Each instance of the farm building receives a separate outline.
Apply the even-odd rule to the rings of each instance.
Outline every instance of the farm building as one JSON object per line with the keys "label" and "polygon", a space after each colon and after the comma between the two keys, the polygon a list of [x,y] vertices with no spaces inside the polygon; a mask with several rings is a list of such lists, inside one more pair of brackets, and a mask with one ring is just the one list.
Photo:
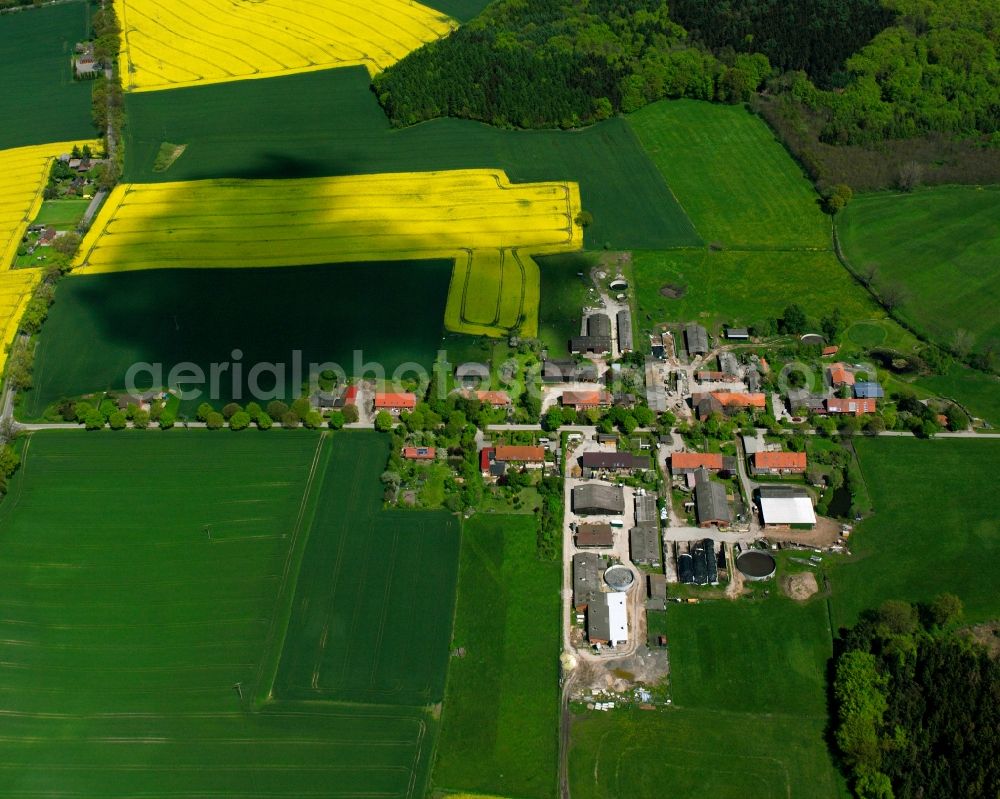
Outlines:
{"label": "farm building", "polygon": [[658,527],[654,524],[644,523],[630,529],[629,534],[629,546],[630,558],[633,563],[656,567],[660,566],[662,558]]}
{"label": "farm building", "polygon": [[152,402],[161,398],[163,392],[157,391],[149,391],[136,394],[128,394],[119,396],[117,400],[117,407],[122,411],[127,410],[129,406],[134,406],[140,410],[149,412]]}
{"label": "farm building", "polygon": [[601,576],[608,566],[605,557],[592,553],[584,552],[573,554],[573,603],[576,610],[584,610],[601,591]]}
{"label": "farm building", "polygon": [[498,462],[510,464],[511,463],[522,464],[530,468],[536,468],[544,465],[545,457],[545,448],[541,446],[525,446],[497,445],[494,450],[493,459]]}
{"label": "farm building", "polygon": [[634,498],[635,518],[636,524],[650,523],[657,524],[658,510],[656,502],[656,495],[648,492],[641,495],[636,494]]}
{"label": "farm building", "polygon": [[822,357],[829,357],[835,355],[839,352],[839,346],[835,345],[829,345],[822,348]]}
{"label": "farm building", "polygon": [[333,392],[318,390],[310,394],[310,403],[312,408],[321,410],[332,409],[336,407],[338,395]]}
{"label": "farm building", "polygon": [[456,379],[459,383],[475,385],[490,378],[490,368],[488,364],[479,362],[466,362],[457,366],[455,372]]}
{"label": "farm building", "polygon": [[853,394],[856,399],[883,399],[885,395],[883,387],[877,381],[859,381],[854,384]]}
{"label": "farm building", "polygon": [[828,398],[826,401],[826,409],[829,414],[847,414],[856,416],[860,416],[866,414],[875,413],[877,409],[877,403],[875,399],[850,399]]}
{"label": "farm building", "polygon": [[578,411],[593,408],[610,407],[613,401],[613,397],[608,391],[594,389],[593,391],[565,391],[562,395],[561,402],[564,407],[572,407]]}
{"label": "farm building", "polygon": [[695,472],[700,469],[706,469],[713,472],[732,473],[736,471],[736,457],[722,455],[717,453],[678,452],[671,455],[671,470],[674,475],[681,475]]}
{"label": "farm building", "polygon": [[696,382],[702,384],[706,383],[723,382],[730,383],[739,382],[735,376],[719,370],[702,370],[695,373],[694,377]]}
{"label": "farm building", "polygon": [[805,472],[807,465],[807,456],[805,452],[758,451],[754,454],[753,465],[754,474],[761,475],[800,474]]}
{"label": "farm building", "polygon": [[605,453],[601,452],[588,452],[581,455],[581,466],[586,469],[614,471],[648,470],[651,466],[649,457],[636,455],[626,452]]}
{"label": "farm building", "polygon": [[589,315],[586,321],[587,335],[575,337],[570,341],[570,351],[575,354],[584,353],[604,354],[611,352],[612,337],[611,335],[612,329],[610,317],[602,313]]}
{"label": "farm building", "polygon": [[711,396],[719,402],[727,412],[738,412],[745,409],[756,410],[766,410],[766,395],[762,393],[757,393],[753,394],[737,392],[711,392]]}
{"label": "farm building", "polygon": [[744,341],[749,340],[749,330],[746,328],[726,328],[726,338],[729,340],[733,340]]}
{"label": "farm building", "polygon": [[696,394],[692,396],[692,405],[698,419],[703,420],[707,419],[713,414],[718,413],[722,414],[723,406],[714,396],[707,394]]}
{"label": "farm building", "polygon": [[511,400],[509,395],[505,391],[482,390],[469,391],[464,394],[466,398],[479,400],[482,403],[494,408],[505,408],[511,406]]}
{"label": "farm building", "polygon": [[496,449],[491,447],[486,447],[480,451],[480,465],[482,476],[495,480],[506,475],[507,466],[506,462],[497,461],[495,457]]}
{"label": "farm building", "polygon": [[608,524],[579,524],[576,529],[575,534],[576,546],[580,548],[609,548],[614,546],[614,541],[613,528]]}
{"label": "farm building", "polygon": [[709,350],[708,334],[706,329],[702,326],[695,323],[688,323],[684,329],[684,334],[687,350],[690,356],[707,354]]}
{"label": "farm building", "polygon": [[827,371],[828,378],[831,386],[835,389],[845,385],[852,386],[855,384],[855,378],[844,363],[839,362],[830,365]]}
{"label": "farm building", "polygon": [[588,640],[592,643],[598,643],[613,646],[628,643],[626,600],[626,594],[622,592],[612,592],[599,594],[588,607],[587,614],[587,628]]}
{"label": "farm building", "polygon": [[708,471],[700,468],[696,473],[695,502],[699,527],[724,526],[729,524],[731,520],[731,512],[728,504],[726,488],[723,484],[710,479]]}
{"label": "farm building", "polygon": [[715,545],[712,539],[707,538],[692,543],[688,552],[678,554],[678,577],[680,582],[685,584],[706,585],[718,585],[718,569],[715,552]]}
{"label": "farm building", "polygon": [[619,352],[623,353],[632,351],[634,347],[632,328],[632,320],[630,310],[623,309],[618,311],[616,316]]}
{"label": "farm building", "polygon": [[433,447],[404,447],[402,451],[402,457],[407,460],[420,461],[430,461],[435,459],[437,450]]}
{"label": "farm building", "polygon": [[356,405],[359,390],[356,385],[351,385],[346,387],[341,395],[337,399],[335,402],[335,408],[341,408]]}
{"label": "farm building", "polygon": [[658,610],[663,610],[666,606],[667,592],[666,575],[659,573],[647,574],[647,609]]}
{"label": "farm building", "polygon": [[792,390],[788,392],[788,405],[791,412],[794,413],[801,411],[822,415],[826,415],[826,399],[825,395],[812,393],[806,389]]}
{"label": "farm building", "polygon": [[719,363],[721,372],[725,375],[731,377],[738,377],[740,371],[739,362],[735,354],[731,352],[724,352],[719,355]]}
{"label": "farm building", "polygon": [[398,414],[404,411],[411,411],[416,408],[417,399],[415,395],[411,393],[377,393],[375,396],[374,407],[376,411],[385,410],[393,414]]}
{"label": "farm building", "polygon": [[622,515],[625,509],[624,492],[621,487],[597,483],[587,483],[573,488],[572,493],[572,503],[574,512],[584,515]]}
{"label": "farm building", "polygon": [[758,491],[758,501],[761,513],[761,521],[765,528],[785,528],[793,526],[813,526],[817,522],[810,495],[805,489],[793,486],[761,486]]}
{"label": "farm building", "polygon": [[598,371],[596,366],[590,363],[580,363],[570,360],[546,360],[543,365],[542,372],[542,382],[549,384],[580,382],[595,382],[598,378]]}
{"label": "farm building", "polygon": [[645,368],[646,398],[647,404],[652,411],[659,413],[667,410],[667,394],[662,382],[659,378],[654,360],[650,359],[646,361]]}

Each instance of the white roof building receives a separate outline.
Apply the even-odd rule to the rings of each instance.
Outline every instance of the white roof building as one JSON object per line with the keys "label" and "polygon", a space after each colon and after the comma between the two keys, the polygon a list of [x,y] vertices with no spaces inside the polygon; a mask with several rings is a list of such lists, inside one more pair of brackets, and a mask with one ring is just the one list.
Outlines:
{"label": "white roof building", "polygon": [[628,639],[627,623],[626,594],[622,592],[601,593],[588,609],[588,638],[593,643],[603,643],[613,646],[627,643]]}
{"label": "white roof building", "polygon": [[761,511],[762,523],[767,526],[816,525],[816,518],[811,498],[805,490],[792,487],[780,486],[761,487],[759,501]]}

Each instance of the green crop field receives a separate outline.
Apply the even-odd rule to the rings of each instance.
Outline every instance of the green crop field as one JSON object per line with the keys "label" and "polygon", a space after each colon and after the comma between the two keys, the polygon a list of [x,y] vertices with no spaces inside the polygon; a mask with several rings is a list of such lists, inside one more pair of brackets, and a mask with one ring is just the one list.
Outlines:
{"label": "green crop field", "polygon": [[[584,208],[594,214],[594,223],[586,231],[588,246],[663,248],[700,245],[700,240],[626,122],[617,118],[580,132],[506,131],[469,121],[441,119],[403,130],[392,130],[370,89],[366,70],[345,68],[272,79],[228,83],[166,92],[146,92],[128,96],[126,105],[129,118],[126,179],[137,183],[222,178],[308,177],[475,168],[503,168],[515,183],[564,180],[579,182]],[[154,171],[157,155],[164,141],[188,147],[167,171]]]}
{"label": "green crop field", "polygon": [[454,607],[460,533],[454,516],[442,511],[382,511],[382,487],[378,480],[389,456],[388,438],[368,431],[336,436],[304,557],[275,687],[277,697],[310,700],[324,699],[397,705],[427,705],[442,701]]}
{"label": "green crop field", "polygon": [[845,255],[856,269],[877,265],[876,287],[897,284],[905,287],[906,296],[898,312],[908,322],[938,342],[951,346],[959,328],[972,335],[971,347],[1000,344],[1000,272],[995,268],[1000,256],[1000,187],[965,187],[951,186],[920,190],[910,194],[875,194],[857,197],[848,205],[836,224]]}
{"label": "green crop field", "polygon": [[669,794],[684,797],[709,793],[714,796],[784,799],[789,796],[839,797],[847,794],[826,747],[825,664],[833,649],[825,602],[818,600],[802,605],[774,596],[764,601],[669,607],[666,625],[671,644],[671,681],[674,705],[664,710],[582,713],[573,720],[570,765],[573,797],[650,796],[669,785]]}
{"label": "green crop field", "polygon": [[431,780],[436,790],[543,799],[554,796],[556,789],[559,695],[560,609],[561,571],[558,562],[540,562],[536,556],[536,523],[530,516],[475,516],[464,524],[453,646],[465,648],[465,656],[451,659],[439,746]]}
{"label": "green crop field", "polygon": [[[25,414],[36,419],[52,401],[96,391],[123,387],[127,370],[133,363],[163,364],[164,378],[175,364],[190,361],[207,371],[211,363],[233,362],[233,349],[241,350],[243,364],[274,363],[286,364],[286,398],[300,391],[292,376],[293,352],[299,350],[308,377],[308,363],[336,362],[351,375],[355,349],[363,353],[362,363],[381,363],[390,376],[399,365],[411,361],[431,367],[439,344],[448,284],[453,265],[449,260],[273,269],[219,270],[212,269],[156,270],[119,274],[71,277],[59,283],[57,298],[43,329],[37,351],[33,390],[26,395]],[[219,400],[233,398],[231,373],[225,373],[219,385]],[[264,376],[259,383],[268,390],[275,382]],[[185,413],[202,401],[195,399],[184,406]]]}
{"label": "green crop field", "polygon": [[[838,307],[847,319],[870,319],[886,315],[856,283],[831,252],[810,252],[677,250],[666,252],[636,252],[633,268],[639,317],[639,328],[666,321],[680,321],[699,318],[706,323],[752,324],[765,319],[779,317],[790,303],[799,303],[811,318],[818,319]],[[680,298],[666,297],[662,290],[668,287],[684,291]]]}
{"label": "green crop field", "polygon": [[94,138],[94,129],[91,123],[91,82],[73,80],[72,56],[74,45],[88,36],[90,3],[85,2],[70,2],[0,15],[0,64],[5,65],[6,72],[3,91],[0,95],[0,149],[47,143]]}
{"label": "green crop field", "polygon": [[813,187],[765,123],[741,107],[686,100],[656,102],[627,118],[703,240],[720,243],[727,248],[827,249],[831,247],[830,221],[820,210]]}
{"label": "green crop field", "polygon": [[[355,545],[375,558],[393,539],[376,528],[391,526],[370,502],[336,505],[346,495],[371,496],[387,450],[374,434],[340,434],[331,441],[309,433],[276,435],[171,431],[167,433],[40,433],[27,443],[24,463],[0,509],[2,634],[5,652],[0,672],[6,728],[0,745],[0,794],[12,797],[75,796],[108,799],[151,793],[173,796],[315,797],[360,794],[421,797],[437,726],[425,707],[362,704],[360,694],[349,704],[279,698],[258,704],[252,698],[266,694],[305,541],[307,558],[330,551],[329,540],[358,539]],[[364,636],[366,627],[391,633],[380,652],[396,654],[395,670],[372,668],[384,685],[409,680],[413,661],[436,662],[443,670],[447,636],[433,636],[402,659],[399,627],[406,615],[397,596],[376,591],[338,596],[338,607],[330,609],[330,646],[356,653],[353,635]],[[443,628],[450,622],[449,585],[428,583],[455,570],[457,532],[425,515],[427,528],[401,528],[399,537],[423,531],[429,541],[451,542],[438,552],[443,562],[408,584],[419,593],[442,592]],[[318,630],[301,627],[295,614],[283,647],[298,654],[315,642]],[[299,577],[297,598],[318,588],[318,571],[313,565]],[[356,678],[365,664],[362,658],[339,672]],[[394,554],[402,558],[414,550],[403,545]],[[344,514],[331,523],[330,507]],[[319,583],[330,589],[329,573]]]}
{"label": "green crop field", "polygon": [[909,438],[860,439],[855,444],[876,513],[857,528],[850,542],[857,560],[837,566],[832,573],[834,620],[838,626],[853,624],[859,613],[888,599],[924,601],[945,590],[962,597],[968,618],[976,621],[998,616],[1000,605],[996,588],[1000,575],[1000,527],[990,502],[1000,464],[1000,448],[994,440],[920,440]]}

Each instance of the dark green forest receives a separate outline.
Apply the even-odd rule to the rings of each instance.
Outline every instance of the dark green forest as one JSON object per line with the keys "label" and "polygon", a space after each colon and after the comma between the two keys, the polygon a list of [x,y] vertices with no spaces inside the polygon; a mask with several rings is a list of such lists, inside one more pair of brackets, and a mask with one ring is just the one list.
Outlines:
{"label": "dark green forest", "polygon": [[859,799],[994,799],[1000,791],[1000,663],[957,628],[961,615],[961,602],[947,593],[925,607],[892,600],[866,615],[843,636],[842,647],[836,659],[833,690],[836,718],[835,741],[851,774],[854,790]]}
{"label": "dark green forest", "polygon": [[402,126],[441,116],[471,118],[506,127],[576,127],[665,98],[681,97],[739,103],[756,93],[784,97],[810,117],[821,141],[833,144],[865,144],[937,134],[979,138],[984,146],[1000,146],[1000,9],[995,0],[809,0],[793,3],[762,0],[646,0],[533,0],[495,0],[480,16],[445,39],[415,51],[375,79],[374,88],[394,125]]}

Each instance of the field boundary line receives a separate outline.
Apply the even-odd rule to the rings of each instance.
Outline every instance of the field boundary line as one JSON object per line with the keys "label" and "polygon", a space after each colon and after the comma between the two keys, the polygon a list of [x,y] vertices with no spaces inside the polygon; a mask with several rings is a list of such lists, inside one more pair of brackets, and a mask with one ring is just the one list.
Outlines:
{"label": "field boundary line", "polygon": [[[319,485],[323,484],[330,455],[330,434],[324,431],[319,437],[294,527],[269,629],[250,700],[259,709],[271,696],[279,665],[290,618],[300,568],[311,529],[316,506],[313,488],[317,483],[316,476],[320,475]],[[304,526],[306,534],[301,536]]]}

